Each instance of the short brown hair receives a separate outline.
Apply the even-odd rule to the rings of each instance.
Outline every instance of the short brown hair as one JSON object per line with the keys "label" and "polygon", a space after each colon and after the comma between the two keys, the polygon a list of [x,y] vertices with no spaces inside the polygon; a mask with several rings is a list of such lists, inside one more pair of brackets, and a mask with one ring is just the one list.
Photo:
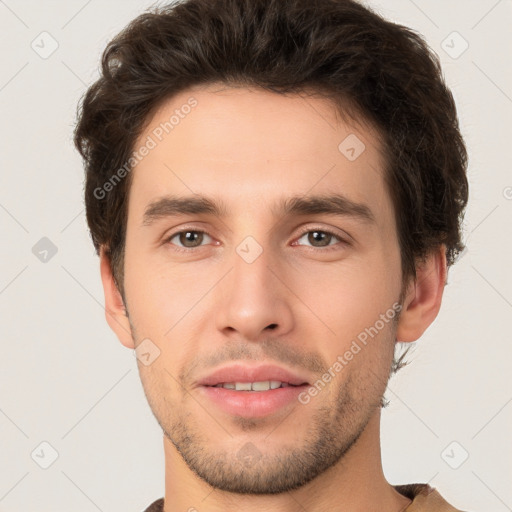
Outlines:
{"label": "short brown hair", "polygon": [[219,82],[228,85],[254,86],[279,93],[298,93],[316,91],[329,97],[340,110],[372,123],[384,142],[386,161],[384,176],[393,204],[400,247],[403,282],[416,274],[415,263],[441,244],[446,244],[448,266],[452,265],[463,246],[461,239],[461,223],[468,198],[467,153],[459,128],[454,100],[443,79],[439,59],[419,34],[404,26],[390,22],[353,0],[181,0],[140,15],[109,43],[103,54],[100,78],[89,88],[81,101],[74,141],[86,164],[85,200],[87,219],[95,248],[105,247],[110,256],[114,277],[123,297],[123,265],[130,173],[103,198],[96,193],[128,160],[151,112],[163,101],[192,86]]}

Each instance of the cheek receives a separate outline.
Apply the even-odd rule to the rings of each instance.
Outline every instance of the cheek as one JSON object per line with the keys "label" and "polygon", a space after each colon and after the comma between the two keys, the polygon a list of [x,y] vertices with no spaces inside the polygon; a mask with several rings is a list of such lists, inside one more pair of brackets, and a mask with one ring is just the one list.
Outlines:
{"label": "cheek", "polygon": [[331,338],[343,344],[371,325],[390,309],[399,296],[400,284],[399,267],[382,258],[382,252],[376,250],[371,254],[359,257],[353,256],[344,260],[323,265],[308,265],[307,269],[299,267],[288,270],[285,274],[294,292],[307,306],[311,312],[310,318],[314,318],[315,324]]}
{"label": "cheek", "polygon": [[200,311],[204,304],[202,300],[219,277],[220,268],[218,264],[184,263],[171,262],[164,257],[156,258],[135,249],[126,259],[125,282],[125,288],[131,317],[139,336],[161,339],[171,339],[172,335],[181,331],[194,316],[194,311]]}
{"label": "cheek", "polygon": [[173,311],[173,303],[179,301],[179,295],[176,291],[176,285],[172,286],[169,277],[169,272],[150,264],[150,260],[137,250],[131,250],[128,241],[125,259],[125,290],[131,319],[138,332],[139,336],[149,337],[158,335],[159,339],[164,333],[162,330],[164,325],[171,326],[172,315],[168,312]]}

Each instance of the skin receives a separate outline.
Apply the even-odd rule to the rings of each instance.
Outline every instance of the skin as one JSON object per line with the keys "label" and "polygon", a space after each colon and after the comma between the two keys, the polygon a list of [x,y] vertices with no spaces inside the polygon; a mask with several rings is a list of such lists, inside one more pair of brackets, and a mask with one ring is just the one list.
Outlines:
{"label": "skin", "polygon": [[[123,345],[134,350],[147,337],[161,351],[148,367],[138,361],[140,376],[150,407],[162,428],[166,463],[165,512],[194,510],[216,512],[273,510],[277,512],[364,511],[396,512],[405,510],[411,500],[397,493],[383,475],[380,444],[380,401],[386,389],[396,340],[409,343],[418,339],[438,315],[447,271],[444,245],[434,252],[417,269],[417,281],[409,281],[398,322],[390,322],[307,404],[294,403],[273,414],[259,419],[232,416],[220,410],[199,392],[197,380],[230,361],[274,363],[309,377],[314,383],[348,350],[353,340],[396,303],[402,290],[400,256],[392,203],[383,181],[383,162],[378,135],[369,125],[341,120],[327,99],[273,93],[254,89],[211,86],[191,88],[163,103],[137,141],[136,148],[193,95],[198,104],[134,168],[128,208],[124,282],[126,305],[115,285],[107,255],[102,249],[100,258],[107,321]],[[369,206],[377,222],[371,225],[356,218],[320,214],[288,217],[274,214],[271,209],[282,197],[338,192]],[[169,193],[177,195],[201,194],[223,200],[229,210],[223,218],[207,214],[190,214],[160,218],[148,227],[141,222],[147,204]],[[365,150],[351,162],[337,148],[348,134],[355,134],[365,145]],[[249,265],[235,249],[248,236],[252,236],[264,251]],[[335,231],[348,245],[333,236],[327,248],[301,229]],[[197,240],[170,236],[181,229],[208,232]],[[251,465],[242,463],[239,456],[249,445],[256,455]],[[186,244],[193,249],[187,254],[175,250]]]}

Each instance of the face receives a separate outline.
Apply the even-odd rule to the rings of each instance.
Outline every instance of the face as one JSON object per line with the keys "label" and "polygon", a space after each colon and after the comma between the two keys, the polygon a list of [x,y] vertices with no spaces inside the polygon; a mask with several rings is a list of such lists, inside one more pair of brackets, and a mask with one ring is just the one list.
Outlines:
{"label": "face", "polygon": [[[215,488],[249,494],[285,492],[303,485],[333,466],[345,455],[380,409],[392,362],[401,288],[400,256],[392,204],[383,180],[383,161],[376,133],[369,126],[342,121],[328,100],[297,95],[286,96],[253,89],[210,87],[183,92],[160,106],[134,148],[146,147],[145,155],[134,168],[128,210],[124,280],[126,302],[134,345],[148,354],[137,362],[147,399],[168,441],[192,471]],[[240,391],[202,386],[201,381],[216,370],[235,364],[250,367],[272,364],[290,372],[308,385],[263,391]],[[191,198],[185,206],[168,199]]]}

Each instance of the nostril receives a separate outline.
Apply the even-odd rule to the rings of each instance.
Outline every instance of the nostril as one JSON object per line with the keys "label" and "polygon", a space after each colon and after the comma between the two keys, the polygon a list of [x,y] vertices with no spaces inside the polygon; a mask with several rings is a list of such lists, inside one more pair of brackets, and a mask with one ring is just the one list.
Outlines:
{"label": "nostril", "polygon": [[276,327],[277,329],[277,324],[273,323],[275,324],[269,324],[271,325],[267,326],[267,329],[272,329],[273,331]]}

